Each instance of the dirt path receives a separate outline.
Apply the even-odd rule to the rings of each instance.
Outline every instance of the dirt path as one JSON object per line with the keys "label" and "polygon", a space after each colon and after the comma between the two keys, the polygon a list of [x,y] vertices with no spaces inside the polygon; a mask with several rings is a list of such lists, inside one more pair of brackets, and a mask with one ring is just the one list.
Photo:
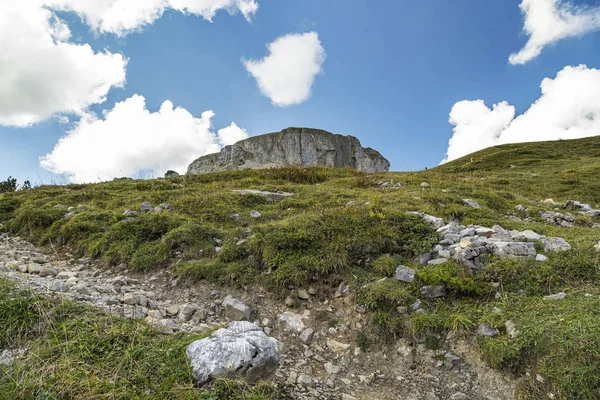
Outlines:
{"label": "dirt path", "polygon": [[[40,249],[18,238],[3,234],[0,238],[0,275],[48,296],[62,296],[97,307],[111,313],[130,318],[145,318],[166,334],[179,330],[198,332],[224,325],[240,313],[228,305],[227,295],[238,299],[251,309],[251,320],[264,328],[266,333],[280,340],[282,357],[276,379],[293,384],[295,399],[389,400],[398,399],[426,400],[445,399],[501,400],[514,398],[515,380],[487,368],[468,342],[453,341],[453,347],[435,351],[426,349],[424,345],[402,339],[395,343],[385,344],[375,343],[365,353],[356,346],[356,332],[367,327],[369,315],[355,311],[350,298],[322,289],[291,290],[285,302],[275,298],[260,288],[250,287],[239,289],[220,287],[204,282],[194,283],[178,281],[168,270],[142,275],[130,274],[125,265],[112,269],[102,268],[89,259],[74,259],[68,255],[58,255],[51,249]],[[284,311],[288,322],[279,321]]]}

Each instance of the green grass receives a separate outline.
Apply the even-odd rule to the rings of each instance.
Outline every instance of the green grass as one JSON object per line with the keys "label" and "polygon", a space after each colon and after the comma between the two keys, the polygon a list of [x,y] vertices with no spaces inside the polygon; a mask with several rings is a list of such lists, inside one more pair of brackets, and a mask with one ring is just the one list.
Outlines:
{"label": "green grass", "polygon": [[16,289],[14,285],[0,278],[0,348],[28,348],[28,355],[11,370],[0,368],[0,392],[4,398],[19,399],[85,399],[100,398],[123,399],[187,399],[234,400],[251,399],[255,400],[286,399],[287,394],[270,385],[262,384],[252,386],[236,381],[218,381],[209,389],[201,390],[194,387],[188,362],[185,355],[186,345],[207,335],[190,335],[181,333],[169,336],[161,335],[151,330],[145,322],[109,316],[93,308],[72,302],[43,298],[28,291]]}
{"label": "green grass", "polygon": [[[0,195],[0,221],[5,229],[42,245],[51,243],[81,256],[91,256],[108,265],[126,263],[136,272],[170,267],[180,276],[232,285],[259,283],[278,296],[292,286],[323,285],[333,290],[342,281],[350,282],[356,303],[366,306],[372,317],[372,332],[363,332],[360,342],[371,336],[392,337],[423,334],[434,348],[449,331],[472,336],[481,322],[500,328],[499,337],[478,341],[483,354],[491,365],[520,372],[535,371],[544,377],[544,384],[530,379],[523,389],[523,397],[537,398],[550,391],[559,399],[598,397],[597,353],[582,351],[582,343],[597,344],[588,332],[600,332],[600,319],[581,314],[574,301],[590,302],[581,292],[600,293],[598,254],[592,248],[600,239],[600,230],[591,226],[600,220],[578,216],[575,228],[559,228],[540,219],[539,211],[552,211],[555,206],[540,202],[548,197],[560,202],[579,200],[600,208],[600,137],[577,140],[509,145],[487,149],[424,172],[367,174],[345,169],[299,168],[235,171],[205,175],[143,181],[126,179],[91,185],[46,186]],[[415,256],[430,250],[437,239],[433,229],[419,218],[404,214],[408,211],[420,211],[449,220],[458,218],[463,224],[500,225],[507,229],[531,229],[543,235],[564,237],[574,248],[564,254],[549,254],[548,262],[493,260],[480,272],[474,272],[454,263],[425,267],[414,264]],[[423,301],[422,311],[416,313],[410,308],[422,285],[445,285],[448,298]],[[172,204],[174,210],[137,216],[134,222],[124,222],[124,209],[138,210],[143,201]],[[294,196],[272,204],[260,196],[233,194],[235,188],[293,192]],[[416,283],[405,284],[389,279],[400,264],[416,269]],[[516,342],[507,338],[503,325],[508,315],[524,333]],[[544,295],[561,291],[574,296],[572,300],[550,304],[539,299]],[[64,218],[66,211],[53,208],[58,204],[69,206],[86,205],[68,220]],[[392,179],[403,184],[401,189],[379,189],[374,182]],[[466,197],[482,204],[482,209],[472,209],[462,202]],[[263,214],[258,220],[249,216],[253,209]],[[514,221],[511,216],[530,219],[535,222]],[[514,210],[519,203],[528,207],[527,211]],[[501,314],[492,312],[494,305],[504,310]],[[431,184],[426,190],[421,187],[423,180]],[[535,334],[543,340],[525,340]],[[511,301],[501,308],[498,301]],[[521,289],[524,293],[518,297],[512,295]],[[574,335],[576,325],[582,335]],[[567,367],[577,372],[569,376]],[[495,299],[498,290],[503,300]],[[230,217],[239,213],[239,221]]]}

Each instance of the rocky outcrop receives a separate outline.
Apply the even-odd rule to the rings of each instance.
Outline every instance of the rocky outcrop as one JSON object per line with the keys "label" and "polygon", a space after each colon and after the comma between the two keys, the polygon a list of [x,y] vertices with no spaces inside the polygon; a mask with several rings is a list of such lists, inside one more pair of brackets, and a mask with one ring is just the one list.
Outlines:
{"label": "rocky outcrop", "polygon": [[187,174],[199,174],[231,170],[246,169],[257,169],[287,166],[351,167],[364,172],[384,172],[389,170],[390,164],[380,153],[370,148],[363,148],[356,137],[333,134],[322,130],[306,128],[287,128],[282,131],[253,137],[223,148],[220,153],[211,154],[201,157],[190,164]]}

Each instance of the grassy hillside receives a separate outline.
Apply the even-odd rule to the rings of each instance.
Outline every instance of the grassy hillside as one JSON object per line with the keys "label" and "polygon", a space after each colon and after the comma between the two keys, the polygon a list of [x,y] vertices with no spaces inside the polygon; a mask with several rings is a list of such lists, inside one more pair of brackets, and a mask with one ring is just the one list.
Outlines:
{"label": "grassy hillside", "polygon": [[[549,392],[557,398],[600,398],[600,293],[598,256],[593,247],[600,239],[600,231],[591,217],[578,216],[573,228],[562,228],[548,224],[538,213],[557,207],[540,201],[550,197],[557,201],[580,200],[600,207],[600,137],[582,140],[510,145],[488,149],[434,169],[415,173],[365,174],[347,170],[285,168],[260,171],[242,171],[147,181],[119,180],[91,185],[46,186],[0,196],[0,219],[5,229],[42,245],[52,244],[81,256],[91,256],[111,265],[127,263],[131,269],[141,272],[159,268],[171,268],[183,277],[235,285],[258,283],[271,289],[275,295],[285,294],[288,287],[321,284],[334,289],[342,281],[351,283],[354,301],[367,307],[373,315],[371,329],[358,335],[359,341],[425,334],[428,346],[435,347],[450,332],[471,336],[482,322],[500,329],[500,336],[477,340],[484,357],[495,367],[513,371],[526,377],[522,390],[523,398],[545,398]],[[415,257],[431,249],[438,239],[436,232],[419,217],[404,214],[408,211],[421,211],[448,220],[460,220],[462,224],[501,225],[506,229],[531,230],[541,234],[565,238],[574,248],[569,252],[549,255],[549,261],[491,259],[483,270],[476,273],[454,262],[438,266],[416,266]],[[444,284],[449,294],[446,299],[424,301],[426,313],[412,313],[409,306],[418,298],[420,286]],[[294,196],[272,203],[260,196],[235,194],[236,188],[292,192]],[[417,270],[417,280],[412,285],[381,277],[391,277],[399,262]],[[172,204],[172,210],[139,214],[132,220],[123,214],[126,209],[138,211],[143,202]],[[564,291],[569,297],[559,302],[543,301],[542,295]],[[507,337],[505,321],[512,320],[521,333],[516,339]],[[465,197],[479,202],[483,207],[477,210],[464,204]],[[402,183],[402,188],[380,187],[379,181]],[[60,206],[78,207],[69,218]],[[516,211],[517,204],[527,205],[528,211]],[[249,216],[254,209],[263,215],[259,218]]]}

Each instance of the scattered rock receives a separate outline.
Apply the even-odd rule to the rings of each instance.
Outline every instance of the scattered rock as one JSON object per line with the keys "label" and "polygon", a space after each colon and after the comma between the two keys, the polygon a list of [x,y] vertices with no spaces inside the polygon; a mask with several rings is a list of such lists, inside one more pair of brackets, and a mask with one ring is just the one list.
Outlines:
{"label": "scattered rock", "polygon": [[499,333],[498,329],[493,328],[487,324],[481,324],[479,327],[478,332],[477,330],[478,335],[493,337],[497,336]]}
{"label": "scattered rock", "polygon": [[540,262],[544,262],[548,260],[548,257],[542,254],[537,254],[536,257],[536,261]]}
{"label": "scattered rock", "polygon": [[224,299],[223,304],[225,315],[228,319],[235,321],[239,321],[244,320],[249,321],[251,317],[251,310],[249,306],[239,300],[229,295]]}
{"label": "scattered rock", "polygon": [[420,293],[423,298],[427,298],[431,299],[436,298],[440,298],[445,297],[446,293],[445,288],[442,286],[425,286],[420,288]]}
{"label": "scattered rock", "polygon": [[180,174],[178,172],[171,170],[170,170],[166,172],[164,176],[166,178],[173,178],[180,177]]}
{"label": "scattered rock", "polygon": [[567,297],[567,294],[562,292],[560,292],[555,294],[544,296],[543,299],[546,300],[561,300]]}
{"label": "scattered rock", "polygon": [[299,334],[306,328],[303,322],[303,315],[297,314],[290,312],[285,312],[278,315],[278,320],[281,325],[285,331],[291,332]]}
{"label": "scattered rock", "polygon": [[410,283],[414,282],[416,273],[413,269],[403,266],[398,266],[395,272],[395,279],[404,282]]}
{"label": "scattered rock", "polygon": [[507,320],[505,323],[505,324],[507,335],[509,338],[513,339],[517,337],[519,333],[515,325],[511,320]]}
{"label": "scattered rock", "polygon": [[259,212],[255,210],[253,210],[250,214],[251,217],[257,219],[257,218],[261,218],[262,216],[263,215]]}
{"label": "scattered rock", "polygon": [[150,202],[145,202],[141,204],[140,208],[142,212],[150,212],[154,210]]}
{"label": "scattered rock", "polygon": [[314,334],[314,330],[311,328],[305,328],[299,336],[299,338],[303,343],[308,344],[310,343]]}
{"label": "scattered rock", "polygon": [[307,290],[303,289],[299,289],[297,293],[297,297],[301,300],[308,300],[310,299],[310,295]]}
{"label": "scattered rock", "polygon": [[544,252],[560,252],[567,251],[571,249],[571,245],[562,238],[554,237],[547,237],[549,238],[544,238],[540,240],[541,243],[544,247]]}
{"label": "scattered rock", "polygon": [[123,303],[130,305],[139,305],[143,307],[147,307],[148,303],[148,298],[144,295],[140,293],[126,293],[123,297]]}
{"label": "scattered rock", "polygon": [[470,199],[463,199],[463,203],[464,203],[468,206],[476,209],[480,209],[481,207],[481,206],[477,201]]}
{"label": "scattered rock", "polygon": [[251,194],[254,195],[264,197],[271,202],[277,202],[282,200],[288,197],[294,196],[294,193],[284,192],[281,191],[275,192],[262,191],[250,189],[243,190],[234,190],[231,192],[243,195]]}
{"label": "scattered rock", "polygon": [[327,347],[333,352],[336,353],[344,352],[350,348],[349,344],[342,343],[332,339],[328,339],[326,342]]}
{"label": "scattered rock", "polygon": [[427,182],[422,182],[420,186],[423,188],[429,188],[430,186],[431,185]]}
{"label": "scattered rock", "polygon": [[248,322],[238,321],[213,333],[210,337],[194,342],[187,347],[186,353],[191,364],[193,377],[196,385],[201,386],[216,378],[225,377],[241,376],[250,382],[254,382],[271,379],[274,375],[279,364],[279,343],[273,338],[268,336],[257,326]]}

